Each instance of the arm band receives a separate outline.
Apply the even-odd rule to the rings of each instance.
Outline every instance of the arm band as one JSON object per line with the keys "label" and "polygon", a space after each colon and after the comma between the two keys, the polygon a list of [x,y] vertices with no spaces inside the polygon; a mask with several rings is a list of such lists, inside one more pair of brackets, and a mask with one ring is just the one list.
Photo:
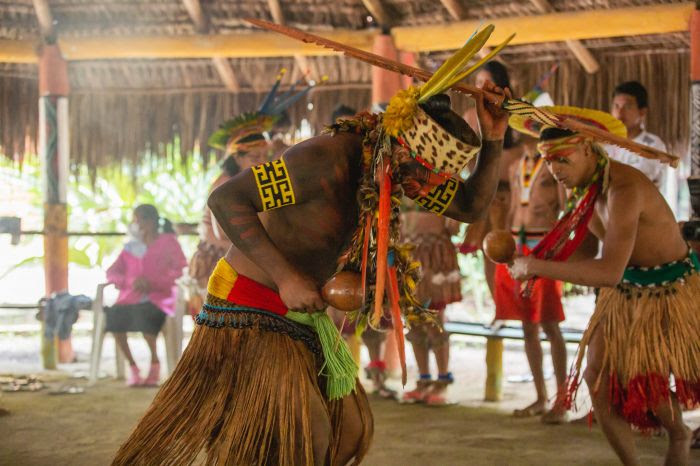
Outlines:
{"label": "arm band", "polygon": [[295,204],[295,196],[287,168],[283,160],[281,159],[270,162],[251,168],[258,190],[262,206],[262,211],[265,211],[289,205]]}
{"label": "arm band", "polygon": [[425,196],[417,198],[416,202],[424,208],[439,215],[443,214],[447,209],[455,197],[459,187],[459,183],[451,178],[444,183],[435,187]]}

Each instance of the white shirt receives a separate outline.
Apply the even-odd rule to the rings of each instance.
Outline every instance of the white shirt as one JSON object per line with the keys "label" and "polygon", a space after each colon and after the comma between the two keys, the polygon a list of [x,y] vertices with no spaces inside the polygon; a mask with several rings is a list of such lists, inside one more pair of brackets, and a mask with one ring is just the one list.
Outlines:
{"label": "white shirt", "polygon": [[[662,193],[664,185],[666,169],[666,165],[656,160],[644,158],[626,149],[611,145],[606,145],[605,148],[611,159],[631,166],[639,170],[647,176],[657,187]],[[658,136],[643,130],[640,134],[635,137],[633,141],[665,152],[666,148],[665,144]]]}

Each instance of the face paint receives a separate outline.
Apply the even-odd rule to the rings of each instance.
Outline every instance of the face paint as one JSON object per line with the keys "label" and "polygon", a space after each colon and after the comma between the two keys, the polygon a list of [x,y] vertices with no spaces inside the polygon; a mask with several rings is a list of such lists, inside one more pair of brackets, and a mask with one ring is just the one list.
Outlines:
{"label": "face paint", "polygon": [[288,170],[283,159],[270,162],[251,168],[253,173],[260,197],[263,211],[274,209],[285,206],[295,204],[295,196]]}
{"label": "face paint", "polygon": [[588,139],[585,136],[577,134],[574,135],[553,140],[538,142],[537,148],[538,150],[545,160],[553,160],[559,158],[565,158],[569,156],[582,144]]}

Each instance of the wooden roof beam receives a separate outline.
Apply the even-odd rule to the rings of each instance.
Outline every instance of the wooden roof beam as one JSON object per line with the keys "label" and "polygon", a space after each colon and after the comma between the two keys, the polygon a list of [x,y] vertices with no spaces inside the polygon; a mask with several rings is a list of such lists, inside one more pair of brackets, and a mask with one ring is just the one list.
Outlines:
{"label": "wooden roof beam", "polygon": [[238,80],[227,58],[223,57],[214,57],[212,60],[214,66],[227,89],[232,92],[239,92],[241,88]]}
{"label": "wooden roof beam", "polygon": [[[584,45],[578,40],[570,39],[565,41],[566,45],[579,62],[589,74],[595,73],[599,70],[600,66],[596,59]],[[542,13],[551,13],[555,11],[549,0],[530,0],[533,5]]]}
{"label": "wooden roof beam", "polygon": [[[76,37],[61,37],[58,42],[66,60],[125,59],[150,59],[208,58],[219,56],[232,58],[293,56],[298,53],[307,56],[333,55],[335,52],[314,45],[292,40],[276,33],[259,31],[245,34],[180,36]],[[582,39],[603,38],[681,32],[687,31],[691,14],[694,10],[694,2],[683,3],[542,15],[491,19],[496,29],[486,45],[493,46],[501,42],[513,31],[519,32],[510,44],[514,45]],[[404,27],[395,27],[391,31],[398,49],[410,52],[425,52],[453,50],[462,46],[466,39],[481,21],[461,21],[448,24]],[[25,63],[37,63],[35,42],[31,40],[0,40],[0,62]],[[323,37],[366,50],[371,50],[375,30],[339,30],[320,32]]]}
{"label": "wooden roof beam", "polygon": [[[311,70],[308,60],[303,54],[296,53],[294,56],[296,67],[291,79],[295,80],[304,75]],[[280,24],[285,24],[285,20],[279,0],[268,0],[268,4],[271,16],[274,22]]]}
{"label": "wooden roof beam", "polygon": [[[517,33],[510,44],[515,45],[599,38],[624,37],[651,34],[660,34],[687,31],[691,13],[694,9],[694,2],[679,3],[610,9],[552,13],[539,15],[487,19],[496,28],[486,45],[493,46],[503,41],[513,32]],[[477,28],[481,22],[474,20],[432,25],[395,27],[390,31],[395,38],[397,47],[403,50],[418,52],[427,52],[452,50],[460,47],[471,32]]]}
{"label": "wooden roof beam", "polygon": [[381,0],[362,0],[362,2],[373,18],[378,22],[380,26],[387,27],[392,25],[393,21],[385,6],[382,4]]}
{"label": "wooden roof beam", "polygon": [[268,0],[268,4],[270,11],[271,16],[274,22],[280,24],[284,24],[285,22],[284,17],[279,0]]}
{"label": "wooden roof beam", "polygon": [[459,21],[464,20],[467,16],[467,11],[462,5],[459,0],[440,0],[443,6],[448,12],[453,19]]}
{"label": "wooden roof beam", "polygon": [[208,20],[201,7],[201,4],[199,0],[182,0],[184,6],[187,11],[189,16],[194,24],[196,32],[201,33],[206,33],[209,28],[209,24]]}
{"label": "wooden roof beam", "polygon": [[33,0],[33,4],[39,25],[43,40],[48,43],[52,43],[56,40],[55,33],[54,22],[50,7],[47,0]]}
{"label": "wooden roof beam", "polygon": [[[228,91],[235,93],[239,92],[241,88],[238,80],[233,69],[230,64],[227,58],[222,56],[217,56],[212,58],[212,63],[221,81]],[[182,0],[185,7],[198,33],[206,33],[209,29],[210,25],[208,19],[202,10],[200,0]]]}

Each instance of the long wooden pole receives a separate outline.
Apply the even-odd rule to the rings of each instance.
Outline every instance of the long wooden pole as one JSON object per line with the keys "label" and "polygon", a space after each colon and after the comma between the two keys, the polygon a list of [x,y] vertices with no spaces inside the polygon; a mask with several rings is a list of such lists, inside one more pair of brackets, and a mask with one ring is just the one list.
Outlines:
{"label": "long wooden pole", "polygon": [[[39,66],[39,150],[42,166],[42,175],[44,199],[44,252],[45,290],[46,296],[59,292],[68,291],[68,251],[66,194],[67,188],[69,140],[68,136],[68,97],[69,91],[67,65],[57,45],[43,45],[40,52]],[[42,351],[44,367],[48,369],[55,368],[56,361],[53,338],[46,338],[43,344]],[[61,346],[60,357],[61,362],[67,362],[74,359],[69,341]]]}

